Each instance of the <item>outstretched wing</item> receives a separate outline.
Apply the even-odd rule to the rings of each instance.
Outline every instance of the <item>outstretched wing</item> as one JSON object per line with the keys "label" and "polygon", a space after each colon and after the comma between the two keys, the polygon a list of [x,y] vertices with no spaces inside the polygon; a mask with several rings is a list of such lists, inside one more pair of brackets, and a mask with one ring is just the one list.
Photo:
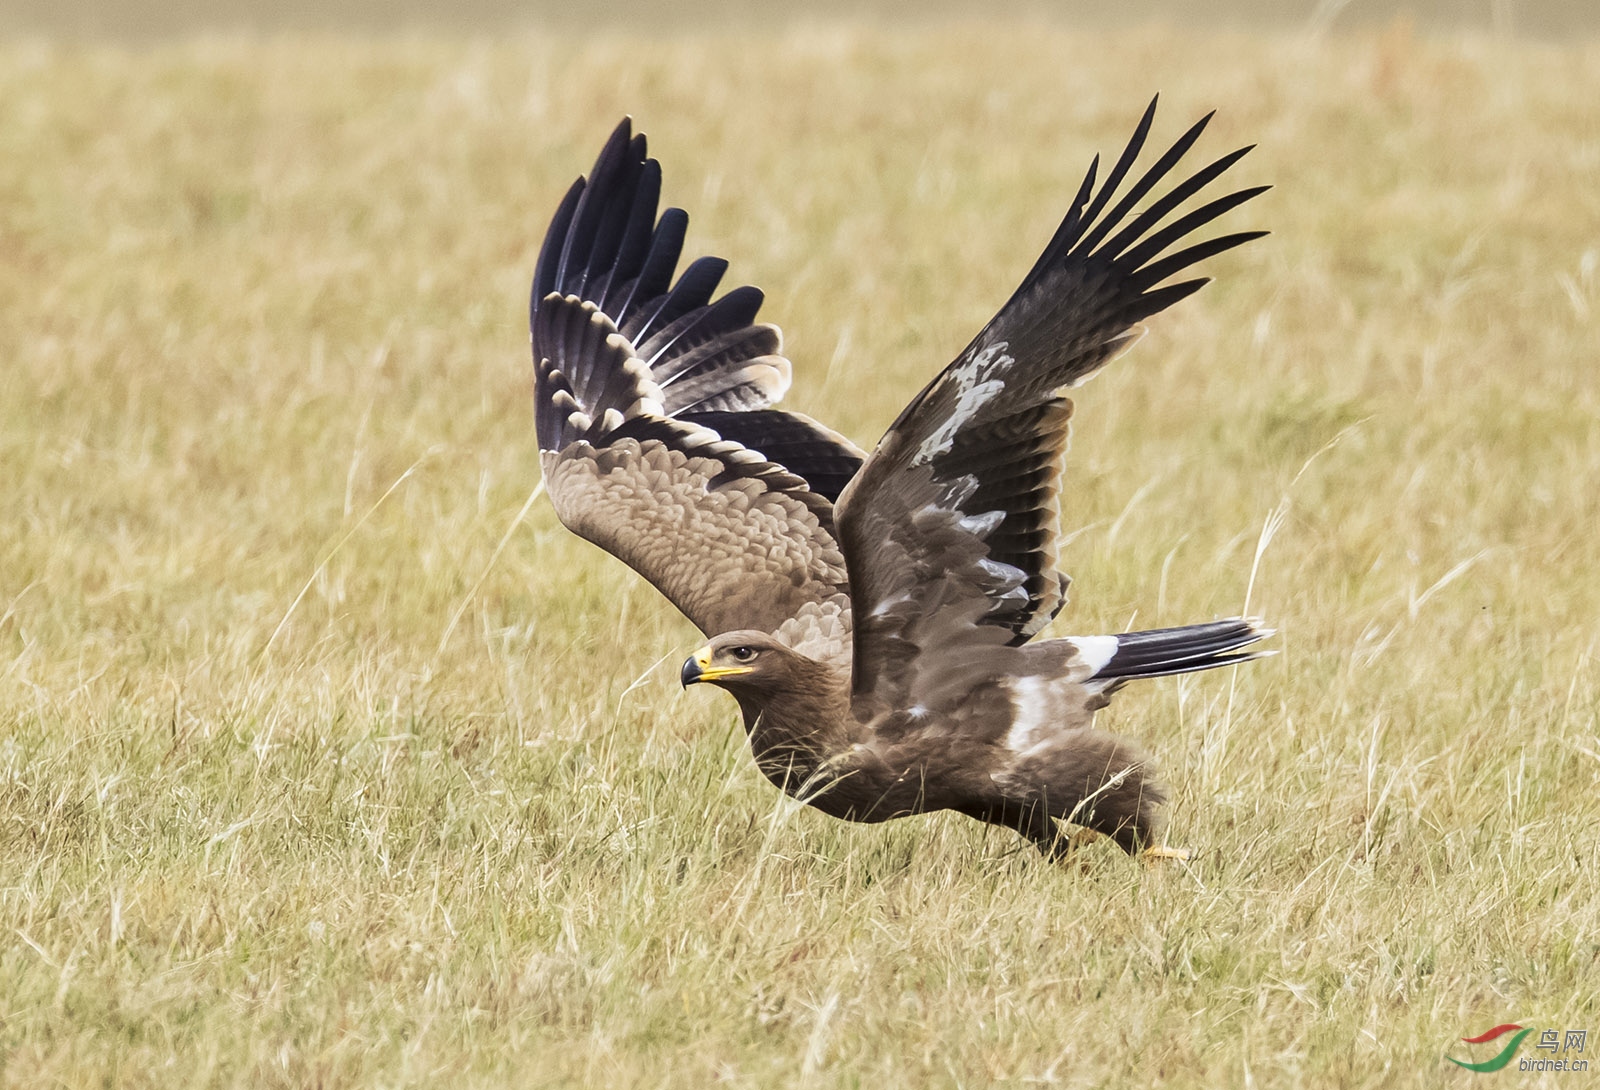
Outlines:
{"label": "outstretched wing", "polygon": [[1083,381],[1138,337],[1137,323],[1201,288],[1205,278],[1165,282],[1202,260],[1265,233],[1230,233],[1168,253],[1172,245],[1268,187],[1248,188],[1210,201],[1163,224],[1167,217],[1250,150],[1236,151],[1179,180],[1139,212],[1133,210],[1176,166],[1207,125],[1208,114],[1117,196],[1148,135],[1156,104],[1153,100],[1120,158],[1096,189],[1096,158],[1056,234],[1009,301],[965,350],[909,404],[839,500],[839,537],[851,571],[856,692],[900,702],[915,686],[904,668],[920,655],[948,644],[970,648],[1021,644],[1039,631],[1062,606],[1067,579],[1055,570],[1058,479],[1073,404],[1058,391]]}
{"label": "outstretched wing", "polygon": [[840,435],[803,416],[769,408],[788,388],[791,373],[776,327],[754,321],[763,296],[755,287],[739,287],[712,301],[727,263],[718,258],[699,258],[674,279],[688,219],[679,208],[657,215],[662,172],[626,119],[612,134],[588,178],[575,181],[554,217],[537,262],[530,305],[537,430],[546,485],[558,515],[570,529],[620,558],[653,583],[706,634],[744,628],[773,630],[807,604],[833,601],[847,592],[844,564],[833,535],[833,500],[862,462],[863,454]]}

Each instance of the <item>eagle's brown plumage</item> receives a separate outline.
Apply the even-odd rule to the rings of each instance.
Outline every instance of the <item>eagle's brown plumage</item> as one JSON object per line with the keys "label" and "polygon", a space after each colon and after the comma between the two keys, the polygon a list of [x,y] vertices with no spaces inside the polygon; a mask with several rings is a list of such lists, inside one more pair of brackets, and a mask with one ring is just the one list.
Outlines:
{"label": "eagle's brown plumage", "polygon": [[727,263],[702,257],[674,280],[688,217],[676,208],[657,214],[662,172],[627,119],[615,130],[587,179],[577,180],[558,209],[540,254],[530,303],[537,426],[547,489],[564,524],[634,567],[712,639],[683,665],[683,683],[715,682],[738,699],[759,767],[778,786],[832,815],[864,822],[947,808],[1017,830],[1049,853],[1059,852],[1058,819],[1108,834],[1129,851],[1155,843],[1163,792],[1134,746],[1092,727],[1092,716],[1126,680],[1245,662],[1267,631],[1243,618],[1148,632],[1028,642],[1062,609],[1068,579],[1055,569],[1059,473],[1073,404],[1060,391],[1082,382],[1137,338],[1139,322],[1200,288],[1205,279],[1167,282],[1200,261],[1262,234],[1227,233],[1168,253],[1179,241],[1266,188],[1241,189],[1166,220],[1249,150],[1226,154],[1138,207],[1171,173],[1207,125],[1208,114],[1121,192],[1152,125],[1153,101],[1123,153],[1098,187],[1094,163],[1051,242],[998,315],[905,409],[870,456],[814,420],[774,409],[792,375],[775,327],[755,322],[762,293],[743,286],[712,300]]}

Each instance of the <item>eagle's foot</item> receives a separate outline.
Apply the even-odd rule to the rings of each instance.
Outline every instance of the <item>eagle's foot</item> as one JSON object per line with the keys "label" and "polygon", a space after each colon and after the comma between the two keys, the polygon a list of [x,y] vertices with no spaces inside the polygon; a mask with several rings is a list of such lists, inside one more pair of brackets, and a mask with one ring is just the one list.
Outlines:
{"label": "eagle's foot", "polygon": [[1102,835],[1085,827],[1068,834],[1063,829],[1053,829],[1048,837],[1041,835],[1030,835],[1029,838],[1043,855],[1052,862],[1072,865],[1085,866],[1084,861],[1080,857],[1080,849],[1098,839]]}
{"label": "eagle's foot", "polygon": [[1046,854],[1053,862],[1084,873],[1088,872],[1091,861],[1083,857],[1082,849],[1099,839],[1101,834],[1083,827],[1070,834],[1060,833],[1054,838]]}
{"label": "eagle's foot", "polygon": [[1101,834],[1092,829],[1082,828],[1064,838],[1065,853],[1072,853],[1100,839]]}
{"label": "eagle's foot", "polygon": [[1153,866],[1164,860],[1187,862],[1194,858],[1195,853],[1189,849],[1164,845],[1155,845],[1144,849],[1140,853],[1141,860],[1148,866]]}

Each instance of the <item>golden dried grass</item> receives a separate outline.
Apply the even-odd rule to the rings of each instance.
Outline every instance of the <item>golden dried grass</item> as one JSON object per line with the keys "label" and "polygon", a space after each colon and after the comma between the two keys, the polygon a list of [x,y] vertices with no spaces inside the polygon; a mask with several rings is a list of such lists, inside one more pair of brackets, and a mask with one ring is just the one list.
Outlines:
{"label": "golden dried grass", "polygon": [[[524,38],[494,43],[213,40],[136,51],[12,44],[0,53],[0,931],[0,1060],[8,1085],[786,1085],[1435,1086],[1455,1038],[1503,1020],[1596,1029],[1600,557],[1600,51],[1492,41],[1072,33],[1045,25],[907,30],[818,27],[771,36]],[[668,199],[691,210],[691,250],[731,257],[735,281],[762,284],[798,369],[791,402],[868,442],[1005,297],[1049,233],[1091,153],[1114,149],[1157,88],[1164,135],[1217,106],[1209,150],[1260,141],[1238,176],[1279,185],[1233,222],[1272,228],[1081,395],[1066,511],[1075,599],[1057,627],[1084,633],[1258,611],[1279,627],[1282,655],[1237,673],[1151,683],[1119,695],[1105,722],[1150,744],[1174,785],[1173,838],[1207,852],[1196,867],[1147,871],[1095,850],[1081,871],[1048,867],[1007,834],[944,815],[859,828],[788,806],[753,770],[726,698],[675,686],[693,631],[646,586],[561,529],[542,503],[489,563],[537,479],[523,313],[534,252],[553,204],[621,113],[633,112],[666,165]]]}

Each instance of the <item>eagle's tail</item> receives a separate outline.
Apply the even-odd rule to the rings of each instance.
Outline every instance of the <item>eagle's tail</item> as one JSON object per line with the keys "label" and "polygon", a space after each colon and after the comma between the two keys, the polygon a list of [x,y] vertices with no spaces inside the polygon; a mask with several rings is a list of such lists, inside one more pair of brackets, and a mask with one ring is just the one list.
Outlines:
{"label": "eagle's tail", "polygon": [[1070,640],[1085,658],[1097,665],[1089,681],[1110,689],[1128,680],[1199,671],[1240,663],[1272,654],[1272,650],[1242,650],[1274,634],[1274,630],[1263,627],[1257,619],[1233,618],[1220,621],[1108,636],[1082,637]]}

